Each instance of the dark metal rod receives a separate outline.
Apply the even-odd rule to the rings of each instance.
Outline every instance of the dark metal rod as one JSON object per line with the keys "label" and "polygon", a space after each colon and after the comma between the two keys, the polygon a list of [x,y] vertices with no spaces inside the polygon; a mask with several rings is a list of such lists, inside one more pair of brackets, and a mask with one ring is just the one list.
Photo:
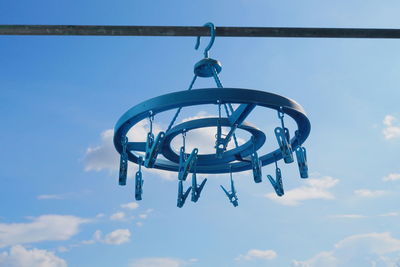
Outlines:
{"label": "dark metal rod", "polygon": [[[66,35],[89,36],[209,36],[209,27],[176,26],[109,26],[75,25],[0,25],[0,35]],[[279,27],[216,27],[216,35],[222,37],[285,37],[308,38],[373,38],[396,39],[400,38],[400,29],[345,28],[301,28]]]}

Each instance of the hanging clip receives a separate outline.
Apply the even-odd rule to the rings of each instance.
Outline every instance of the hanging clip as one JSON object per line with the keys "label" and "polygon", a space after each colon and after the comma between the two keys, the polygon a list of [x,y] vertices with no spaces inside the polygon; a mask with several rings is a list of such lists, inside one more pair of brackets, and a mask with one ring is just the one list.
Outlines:
{"label": "hanging clip", "polygon": [[272,176],[268,175],[267,176],[267,177],[269,180],[275,191],[278,196],[282,196],[284,195],[284,191],[282,181],[282,177],[281,170],[278,168],[277,163],[275,160],[276,170],[276,179],[274,180]]}
{"label": "hanging clip", "polygon": [[196,172],[197,171],[196,166],[197,168],[197,161],[196,164],[194,166],[194,170],[192,174],[192,184],[191,189],[192,187],[192,192],[191,201],[193,202],[197,202],[204,187],[206,182],[207,182],[207,178],[206,177],[198,187],[197,183]]}
{"label": "hanging clip", "polygon": [[[295,149],[297,161],[300,174],[300,177],[306,179],[304,178],[308,178],[308,166],[306,153],[306,149],[300,145]],[[295,131],[295,136],[298,143],[299,145],[300,143],[300,134],[298,130]]]}
{"label": "hanging clip", "polygon": [[226,148],[224,144],[224,138],[222,138],[222,134],[221,117],[221,105],[219,99],[218,102],[218,110],[219,114],[218,121],[216,139],[215,145],[216,151],[216,158],[222,158],[223,152],[224,152]]}
{"label": "hanging clip", "polygon": [[216,158],[222,158],[223,154],[225,150],[225,147],[223,142],[224,140],[221,135],[221,128],[219,125],[217,128],[216,140],[217,138],[215,147],[216,149]]}
{"label": "hanging clip", "polygon": [[221,184],[220,186],[225,193],[229,200],[235,208],[236,207],[238,206],[238,198],[236,194],[236,191],[234,186],[234,182],[232,177],[232,173],[230,170],[231,191],[227,191]]}
{"label": "hanging clip", "polygon": [[278,116],[281,122],[281,126],[284,131],[287,141],[290,142],[290,134],[288,128],[285,127],[284,122],[284,116],[283,107],[280,107],[278,111]]}
{"label": "hanging clip", "polygon": [[[209,51],[213,45],[215,38],[215,33],[216,29],[213,23],[209,22],[203,25],[205,27],[209,27],[210,29],[210,41],[206,48],[205,47],[204,54],[205,58],[208,58],[209,56]],[[200,43],[200,36],[198,36],[197,39],[195,47],[196,51],[199,47]]]}
{"label": "hanging clip", "polygon": [[251,155],[252,167],[253,172],[253,176],[255,183],[259,183],[262,182],[262,166],[261,161],[258,157],[258,156],[257,152],[253,152]]}
{"label": "hanging clip", "polygon": [[253,136],[251,139],[253,143],[253,152],[251,155],[252,168],[253,172],[253,176],[255,183],[259,183],[262,182],[262,165],[261,161],[258,156],[257,152],[256,152],[254,147],[254,143],[255,141]]}
{"label": "hanging clip", "polygon": [[189,187],[186,192],[183,192],[183,182],[180,180],[178,184],[178,194],[177,203],[177,207],[182,208],[192,188],[193,187]]}
{"label": "hanging clip", "polygon": [[153,134],[149,137],[150,133],[148,136],[148,139],[146,143],[146,147],[145,164],[144,162],[145,167],[150,168],[154,167],[156,160],[161,148],[165,137],[165,133],[164,132],[160,132],[157,136],[155,140],[156,141],[152,141],[154,138]]}
{"label": "hanging clip", "polygon": [[290,139],[289,130],[285,127],[284,122],[284,114],[282,106],[278,111],[278,116],[281,121],[281,127],[276,127],[274,131],[283,157],[285,163],[291,163],[294,161],[292,153],[292,148],[290,143]]}
{"label": "hanging clip", "polygon": [[119,185],[123,186],[126,185],[127,176],[128,162],[127,147],[128,139],[126,136],[122,138],[122,150],[120,156],[120,160],[119,179]]}
{"label": "hanging clip", "polygon": [[178,179],[181,180],[185,181],[190,171],[192,171],[193,166],[196,164],[197,159],[198,149],[197,148],[193,149],[193,150],[187,159],[186,158],[185,150],[184,147],[181,147],[180,152],[180,157],[179,170]]}
{"label": "hanging clip", "polygon": [[192,190],[191,201],[193,202],[197,202],[200,197],[200,195],[207,181],[207,178],[205,178],[199,186],[197,185],[196,172],[193,172],[192,177],[192,187],[191,185]]}
{"label": "hanging clip", "polygon": [[292,153],[292,149],[290,143],[287,141],[286,136],[283,129],[280,127],[276,127],[275,129],[275,133],[279,146],[280,149],[285,163],[291,163],[294,161]]}
{"label": "hanging clip", "polygon": [[152,125],[154,118],[154,117],[151,112],[150,121],[150,131],[147,136],[145,157],[144,166],[148,168],[153,168],[163,143],[165,137],[165,133],[161,131],[157,136],[155,140],[154,139],[154,135],[152,132]]}
{"label": "hanging clip", "polygon": [[140,200],[142,200],[142,197],[143,189],[142,189],[144,181],[143,180],[142,176],[141,167],[143,163],[143,158],[141,157],[139,157],[138,160],[139,169],[138,170],[136,173],[135,178],[135,199],[139,201]]}
{"label": "hanging clip", "polygon": [[308,166],[307,162],[306,149],[303,147],[300,146],[296,148],[296,156],[300,174],[300,177],[304,179],[307,178],[308,178]]}

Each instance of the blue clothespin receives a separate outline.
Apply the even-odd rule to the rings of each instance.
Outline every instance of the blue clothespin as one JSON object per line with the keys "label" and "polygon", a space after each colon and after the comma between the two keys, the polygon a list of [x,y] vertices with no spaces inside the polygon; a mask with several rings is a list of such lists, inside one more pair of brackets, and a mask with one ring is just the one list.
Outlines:
{"label": "blue clothespin", "polygon": [[281,127],[279,127],[275,128],[275,134],[285,163],[291,163],[294,161],[292,153],[293,153],[292,148],[290,142],[290,137],[289,130],[285,127],[284,122],[284,116],[283,107],[280,107],[278,111],[278,118],[280,119],[281,123]]}
{"label": "blue clothespin", "polygon": [[276,179],[274,180],[272,176],[268,175],[267,176],[267,177],[269,180],[275,191],[278,196],[282,196],[284,195],[284,191],[282,181],[282,177],[281,170],[278,168],[277,163],[278,162],[275,162],[276,168]]}
{"label": "blue clothespin", "polygon": [[141,166],[143,162],[143,158],[141,157],[139,157],[138,161],[139,169],[136,173],[135,178],[135,199],[139,201],[140,200],[142,200],[143,186],[144,182],[142,177]]}
{"label": "blue clothespin", "polygon": [[236,194],[236,191],[234,186],[234,182],[232,176],[232,172],[230,172],[231,189],[232,190],[228,191],[221,185],[220,186],[225,193],[229,200],[235,208],[236,207],[238,206],[238,198]]}
{"label": "blue clothespin", "polygon": [[155,140],[154,141],[154,136],[152,133],[148,133],[146,144],[146,150],[144,166],[148,168],[153,168],[156,161],[156,160],[162,146],[162,144],[165,138],[165,134],[164,132],[160,132],[157,136]]}
{"label": "blue clothespin", "polygon": [[164,132],[160,132],[157,136],[155,140],[153,132],[152,134],[154,116],[152,111],[150,111],[149,122],[150,120],[150,129],[148,134],[147,135],[146,145],[145,150],[145,155],[144,166],[148,168],[153,168],[161,148],[166,135],[165,134]]}
{"label": "blue clothespin", "polygon": [[178,184],[178,194],[177,203],[177,207],[182,208],[185,203],[186,200],[192,188],[193,187],[189,187],[186,192],[183,192],[183,182],[180,180]]}
{"label": "blue clothespin", "polygon": [[284,132],[286,139],[290,145],[290,134],[288,128],[284,127],[286,128],[282,128],[284,129]]}
{"label": "blue clothespin", "polygon": [[291,145],[286,138],[285,130],[280,127],[276,127],[275,129],[275,133],[282,155],[283,158],[285,163],[291,163],[294,161],[292,151]]}
{"label": "blue clothespin", "polygon": [[124,186],[126,185],[127,176],[128,162],[127,147],[128,139],[129,138],[126,137],[122,138],[122,150],[120,156],[120,160],[119,179],[119,185]]}
{"label": "blue clothespin", "polygon": [[253,172],[253,176],[255,183],[259,183],[262,182],[262,166],[261,161],[258,157],[258,156],[257,152],[253,152],[251,155],[252,167]]}
{"label": "blue clothespin", "polygon": [[224,144],[224,140],[222,137],[222,127],[220,122],[221,118],[221,105],[219,102],[218,106],[219,116],[217,128],[216,140],[215,144],[216,152],[216,157],[221,159],[226,148]]}
{"label": "blue clothespin", "polygon": [[307,178],[308,178],[308,166],[307,162],[306,149],[303,147],[300,146],[296,148],[296,156],[300,174],[300,177],[304,179]]}
{"label": "blue clothespin", "polygon": [[[306,153],[306,149],[303,147],[301,147],[300,145],[295,149],[297,161],[300,174],[300,177],[304,179],[307,178],[308,178],[308,166]],[[296,131],[295,132],[295,136],[297,140],[300,140],[300,134],[298,130]]]}
{"label": "blue clothespin", "polygon": [[191,201],[193,202],[197,202],[200,197],[200,195],[204,187],[206,182],[207,182],[207,178],[205,178],[199,186],[197,185],[196,172],[193,172],[192,177],[192,190]]}
{"label": "blue clothespin", "polygon": [[262,163],[258,156],[258,155],[255,149],[255,140],[253,136],[252,135],[251,140],[253,144],[253,152],[251,155],[251,159],[253,174],[253,176],[255,183],[259,183],[262,182]]}
{"label": "blue clothespin", "polygon": [[186,157],[185,151],[184,147],[181,147],[180,152],[180,159],[179,170],[178,179],[181,180],[185,181],[190,171],[192,171],[193,166],[196,164],[197,160],[198,149],[197,148],[193,149],[191,153],[187,159],[185,159]]}

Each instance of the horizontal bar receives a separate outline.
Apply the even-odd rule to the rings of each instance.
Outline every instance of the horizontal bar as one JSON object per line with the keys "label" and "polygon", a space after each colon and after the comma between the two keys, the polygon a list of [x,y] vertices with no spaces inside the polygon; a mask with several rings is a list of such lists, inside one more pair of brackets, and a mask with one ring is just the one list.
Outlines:
{"label": "horizontal bar", "polygon": [[[66,35],[89,36],[210,36],[210,31],[208,27],[176,26],[106,26],[84,25],[0,25],[0,35]],[[400,29],[384,29],[362,28],[312,28],[268,27],[216,27],[216,35],[223,37],[278,37],[301,38],[369,38],[400,39]]]}

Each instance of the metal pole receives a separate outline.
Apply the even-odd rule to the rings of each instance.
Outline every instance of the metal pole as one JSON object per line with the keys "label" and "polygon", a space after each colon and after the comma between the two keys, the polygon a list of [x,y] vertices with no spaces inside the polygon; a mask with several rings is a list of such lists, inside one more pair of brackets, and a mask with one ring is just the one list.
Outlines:
{"label": "metal pole", "polygon": [[[174,26],[112,26],[78,25],[0,25],[0,35],[65,35],[88,36],[209,36],[210,32],[208,27]],[[222,37],[278,37],[301,38],[369,38],[400,39],[400,29],[342,28],[300,28],[278,27],[216,27],[216,35]]]}

